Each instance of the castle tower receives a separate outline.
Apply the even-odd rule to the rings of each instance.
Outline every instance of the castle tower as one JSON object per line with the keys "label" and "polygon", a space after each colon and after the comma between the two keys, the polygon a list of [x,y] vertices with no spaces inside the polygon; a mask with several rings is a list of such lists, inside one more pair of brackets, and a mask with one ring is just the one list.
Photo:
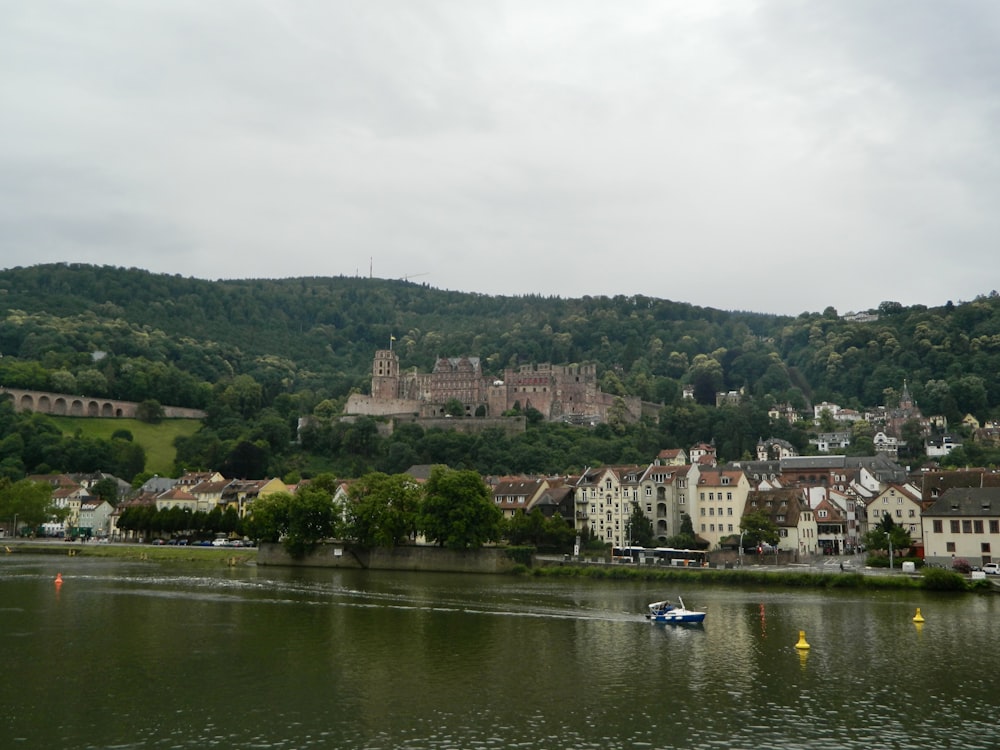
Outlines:
{"label": "castle tower", "polygon": [[395,399],[399,397],[399,359],[395,352],[390,349],[376,350],[373,362],[371,394],[374,399]]}

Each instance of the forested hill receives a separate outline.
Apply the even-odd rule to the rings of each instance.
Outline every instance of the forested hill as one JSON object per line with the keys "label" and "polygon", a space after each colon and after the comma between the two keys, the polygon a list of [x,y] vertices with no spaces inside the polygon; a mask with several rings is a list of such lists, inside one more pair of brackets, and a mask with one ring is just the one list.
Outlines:
{"label": "forested hill", "polygon": [[351,387],[367,389],[372,353],[394,339],[403,367],[428,370],[437,356],[478,355],[487,373],[499,375],[505,367],[528,362],[596,362],[603,388],[666,403],[677,399],[681,384],[692,383],[701,402],[714,398],[714,391],[743,389],[762,400],[802,404],[823,399],[859,406],[882,404],[888,389],[899,389],[905,379],[926,413],[991,415],[1000,402],[1000,305],[995,293],[968,302],[931,309],[883,302],[876,321],[854,322],[841,319],[833,308],[795,318],[711,309],[641,296],[562,298],[537,296],[499,297],[440,290],[410,282],[349,277],[230,281],[208,281],[123,268],[54,264],[0,271],[2,382],[7,385],[59,390],[59,378],[93,394],[203,408],[211,398],[211,388],[246,375],[263,387],[265,404],[283,394],[310,393],[304,402],[343,397]]}

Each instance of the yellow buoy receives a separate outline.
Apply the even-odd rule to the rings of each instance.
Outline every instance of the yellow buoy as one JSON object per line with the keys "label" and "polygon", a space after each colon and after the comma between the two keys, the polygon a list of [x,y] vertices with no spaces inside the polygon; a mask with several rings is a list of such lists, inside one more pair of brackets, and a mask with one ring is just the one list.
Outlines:
{"label": "yellow buoy", "polygon": [[915,615],[913,618],[913,622],[918,623],[923,623],[926,619],[922,616],[920,608],[918,607]]}
{"label": "yellow buoy", "polygon": [[795,646],[796,649],[807,650],[811,648],[805,638],[805,631],[800,629],[799,635],[799,639]]}

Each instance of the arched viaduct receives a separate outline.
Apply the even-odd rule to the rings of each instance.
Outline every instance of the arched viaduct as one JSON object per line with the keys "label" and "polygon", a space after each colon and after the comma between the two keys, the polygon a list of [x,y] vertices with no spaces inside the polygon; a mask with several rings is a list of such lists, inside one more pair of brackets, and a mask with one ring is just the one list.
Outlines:
{"label": "arched viaduct", "polygon": [[[78,396],[67,394],[0,387],[0,394],[10,394],[15,411],[30,411],[58,416],[111,418],[135,418],[138,406],[137,402],[122,401],[102,398]],[[162,406],[164,416],[168,418],[181,418],[200,419],[205,417],[205,411],[180,407]]]}

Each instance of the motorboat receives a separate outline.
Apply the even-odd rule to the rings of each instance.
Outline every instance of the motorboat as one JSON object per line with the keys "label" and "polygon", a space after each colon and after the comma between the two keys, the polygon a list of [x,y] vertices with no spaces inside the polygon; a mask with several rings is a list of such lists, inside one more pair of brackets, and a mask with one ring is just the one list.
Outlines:
{"label": "motorboat", "polygon": [[649,612],[644,616],[652,622],[658,622],[676,624],[699,624],[703,622],[706,615],[705,611],[691,610],[686,608],[682,599],[678,596],[676,604],[668,600],[653,602],[648,605]]}

